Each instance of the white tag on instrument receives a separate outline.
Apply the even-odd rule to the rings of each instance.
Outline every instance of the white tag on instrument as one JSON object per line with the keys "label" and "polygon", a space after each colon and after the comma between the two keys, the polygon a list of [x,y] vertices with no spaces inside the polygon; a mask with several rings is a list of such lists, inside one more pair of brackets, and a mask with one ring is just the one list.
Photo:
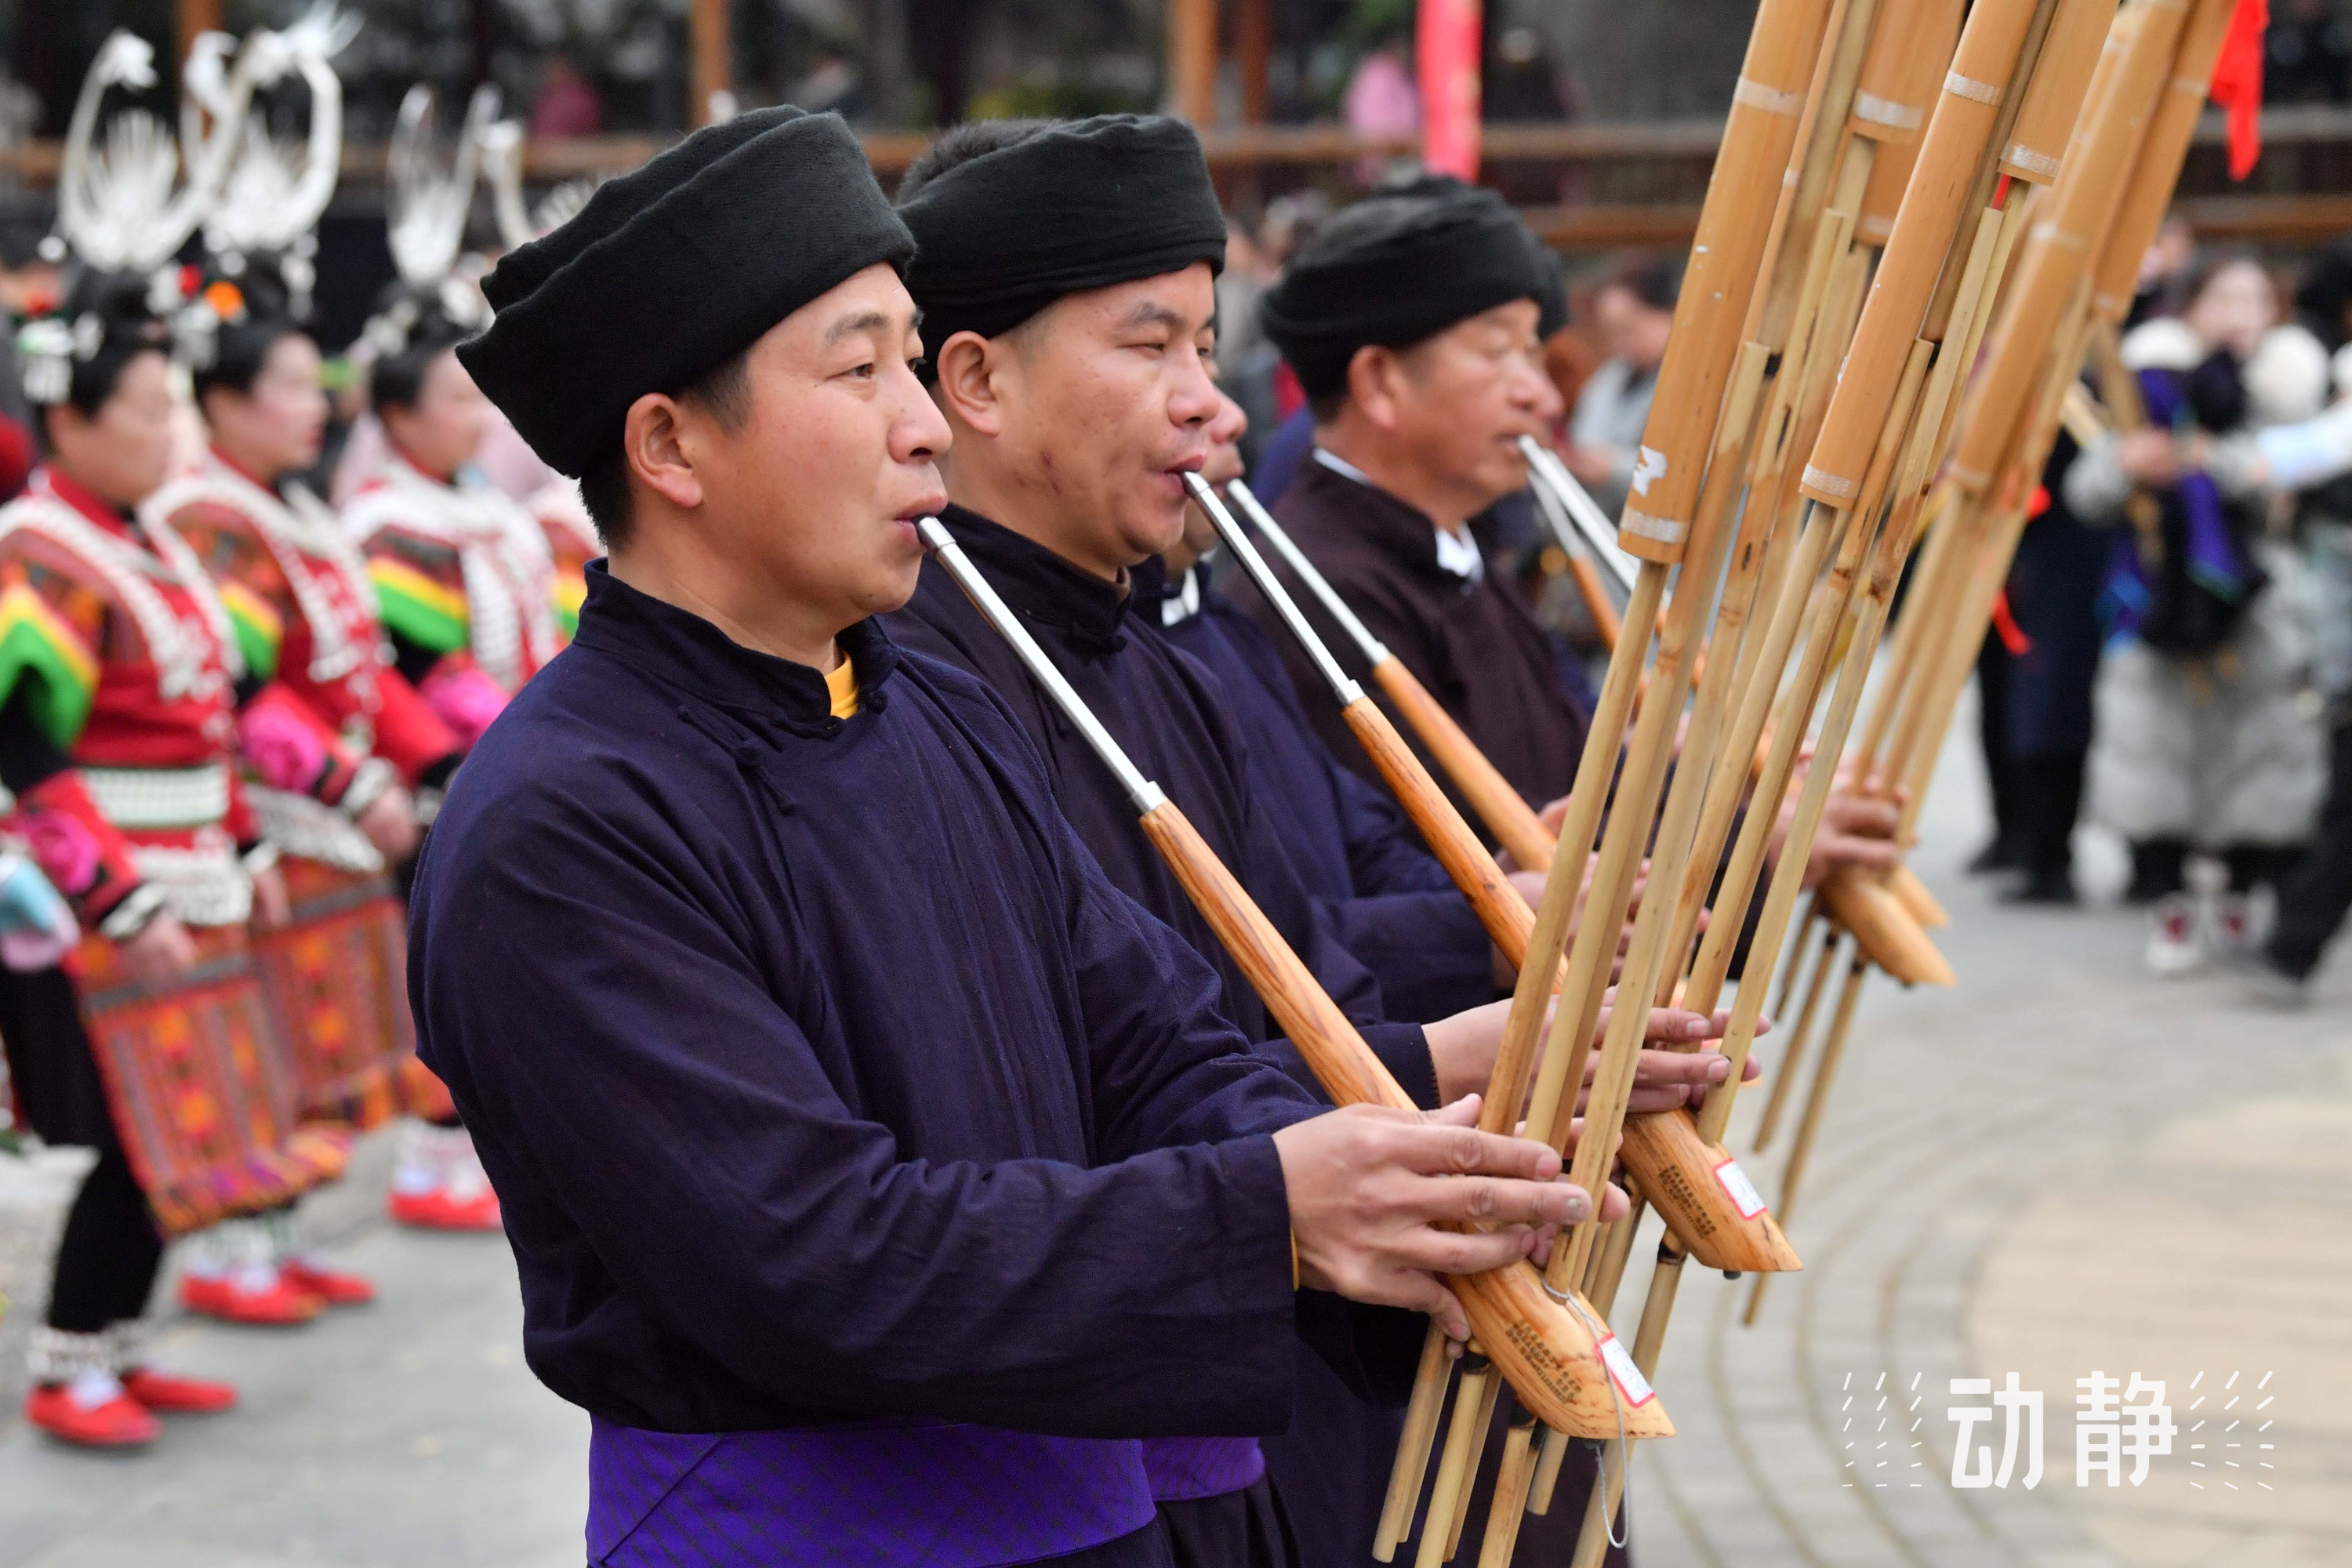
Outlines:
{"label": "white tag on instrument", "polygon": [[1597,1349],[1611,1376],[1627,1402],[1637,1408],[1655,1398],[1654,1393],[1630,1354],[1613,1333],[1604,1333],[1598,1343]]}
{"label": "white tag on instrument", "polygon": [[1727,1157],[1714,1168],[1714,1176],[1738,1208],[1743,1219],[1752,1219],[1765,1212],[1767,1205],[1753,1183],[1733,1157]]}

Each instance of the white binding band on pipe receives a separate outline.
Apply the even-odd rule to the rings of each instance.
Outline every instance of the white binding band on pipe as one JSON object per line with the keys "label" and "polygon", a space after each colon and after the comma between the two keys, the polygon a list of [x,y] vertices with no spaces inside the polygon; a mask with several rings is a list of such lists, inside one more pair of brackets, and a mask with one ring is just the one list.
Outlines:
{"label": "white binding band on pipe", "polygon": [[1795,115],[1801,111],[1806,100],[1803,93],[1780,90],[1742,76],[1737,82],[1731,98],[1734,102],[1776,114]]}
{"label": "white binding band on pipe", "polygon": [[1988,83],[1968,78],[1956,70],[1948,72],[1944,84],[1945,91],[1990,106],[1997,106],[2002,99],[2002,89],[1999,84]]}
{"label": "white binding band on pipe", "polygon": [[1885,100],[1859,90],[1855,96],[1853,113],[1856,119],[1905,132],[1917,130],[1923,122],[1924,114],[1921,109]]}

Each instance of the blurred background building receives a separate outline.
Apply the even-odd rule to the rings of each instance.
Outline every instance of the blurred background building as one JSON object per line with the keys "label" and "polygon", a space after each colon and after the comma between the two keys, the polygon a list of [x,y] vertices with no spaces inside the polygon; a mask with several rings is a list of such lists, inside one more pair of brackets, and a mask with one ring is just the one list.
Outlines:
{"label": "blurred background building", "polygon": [[[321,233],[321,303],[330,346],[352,332],[391,267],[382,239],[383,143],[400,98],[414,81],[433,83],[452,126],[474,87],[493,82],[530,131],[526,166],[534,186],[627,169],[714,113],[775,101],[839,110],[859,127],[887,183],[936,126],[963,118],[1170,109],[1198,123],[1243,233],[1279,252],[1297,226],[1423,149],[1416,37],[1433,23],[1471,32],[1479,66],[1475,163],[1574,264],[1630,246],[1680,247],[1694,223],[1753,8],[1752,0],[341,0],[365,25],[338,64],[347,88],[345,177]],[[2273,0],[2264,159],[2252,182],[2231,188],[2222,170],[2218,125],[2210,128],[2183,183],[2184,208],[2200,235],[2299,250],[2352,229],[2352,0]],[[0,21],[0,265],[20,266],[47,228],[57,145],[90,57],[111,29],[130,28],[175,63],[197,33],[286,23],[311,0],[9,0]],[[150,105],[169,114],[177,84],[167,75]],[[479,238],[491,239],[486,192]]]}

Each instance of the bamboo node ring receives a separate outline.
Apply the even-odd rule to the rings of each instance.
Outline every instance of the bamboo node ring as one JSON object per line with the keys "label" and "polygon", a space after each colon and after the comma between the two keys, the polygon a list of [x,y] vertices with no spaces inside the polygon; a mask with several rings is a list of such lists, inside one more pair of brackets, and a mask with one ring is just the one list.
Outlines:
{"label": "bamboo node ring", "polygon": [[1919,129],[1925,115],[1920,108],[1899,103],[1865,92],[1856,91],[1853,111],[1854,118],[1898,131],[1907,132]]}
{"label": "bamboo node ring", "polygon": [[2060,158],[2035,151],[2021,142],[2012,144],[2007,154],[2007,161],[2027,173],[2040,175],[2046,179],[2054,179],[2061,166]]}
{"label": "bamboo node ring", "polygon": [[1622,515],[1620,524],[1620,531],[1667,544],[1681,543],[1686,536],[1688,530],[1685,522],[1654,516],[1629,508]]}
{"label": "bamboo node ring", "polygon": [[1998,106],[2004,95],[2001,85],[1976,80],[1955,70],[1948,73],[1944,85],[1944,91],[1989,106]]}
{"label": "bamboo node ring", "polygon": [[1732,96],[1732,101],[1774,114],[1791,116],[1800,113],[1805,101],[1805,93],[1781,90],[1743,76],[1738,79]]}
{"label": "bamboo node ring", "polygon": [[1856,484],[1854,480],[1835,475],[1808,463],[1803,471],[1802,481],[1805,487],[1843,499],[1850,499],[1855,493]]}

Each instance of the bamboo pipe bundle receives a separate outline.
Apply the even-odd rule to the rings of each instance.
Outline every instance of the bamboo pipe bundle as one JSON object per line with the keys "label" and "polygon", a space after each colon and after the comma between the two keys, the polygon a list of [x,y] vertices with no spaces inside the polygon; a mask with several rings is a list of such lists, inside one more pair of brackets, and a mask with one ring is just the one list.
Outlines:
{"label": "bamboo pipe bundle", "polygon": [[1754,23],[1681,289],[1621,531],[1623,548],[1654,563],[1672,564],[1684,556],[1715,433],[1769,238],[1778,179],[1788,164],[1831,12],[1831,0],[1763,0]]}
{"label": "bamboo pipe bundle", "polygon": [[2042,54],[2001,155],[2000,171],[2014,178],[2045,185],[2055,180],[2116,11],[2114,0],[2061,0],[2044,43]]}
{"label": "bamboo pipe bundle", "polygon": [[2019,277],[1989,340],[1978,407],[1963,431],[1950,468],[1953,478],[1965,491],[1980,492],[1999,470],[2028,398],[2042,383],[2038,371],[2077,281],[2100,253],[2175,56],[2184,14],[2182,0],[2135,0],[2116,24],[2128,31],[2128,40],[2079,126],[2046,213],[2037,222],[2018,262]]}
{"label": "bamboo pipe bundle", "polygon": [[1523,868],[1549,867],[1554,857],[1554,842],[1535,812],[1426,689],[1371,632],[1288,534],[1241,480],[1231,481],[1226,492],[1249,517],[1255,531],[1274,547],[1368,662],[1371,676],[1506,852]]}
{"label": "bamboo pipe bundle", "polygon": [[1920,331],[1962,216],[1962,205],[1983,157],[2038,11],[2033,0],[1978,0],[1969,15],[1877,272],[1823,428],[1803,472],[1802,493],[1832,507],[1851,508],[1857,498],[1910,342]]}
{"label": "bamboo pipe bundle", "polygon": [[[1138,808],[1141,826],[1337,1105],[1369,1103],[1411,1110],[1412,1101],[1233,876],[1158,786],[1140,773],[942,526],[927,518],[919,526],[921,538],[1125,788]],[[1520,1265],[1479,1275],[1447,1278],[1498,1373],[1545,1423],[1591,1436],[1624,1429],[1639,1436],[1670,1436],[1673,1428],[1658,1401],[1638,1384],[1627,1390],[1604,1361],[1590,1309],[1575,1297],[1551,1297],[1533,1268]]]}
{"label": "bamboo pipe bundle", "polygon": [[1960,28],[1965,0],[1906,0],[1901,4],[1882,4],[1860,74],[1850,118],[1852,132],[1887,143],[1916,144],[1932,106],[1940,76],[1952,58]]}
{"label": "bamboo pipe bundle", "polygon": [[2235,6],[2231,0],[2197,0],[2194,12],[2183,27],[2181,45],[2136,160],[2096,268],[2092,302],[2095,315],[2110,324],[2123,321],[2135,294],[2139,267],[2171,201]]}
{"label": "bamboo pipe bundle", "polygon": [[[1882,594],[1891,596],[1894,575],[1908,548],[1909,540],[1904,536],[1917,510],[1913,500],[1933,437],[1941,435],[1954,382],[1966,360],[1958,354],[1948,354],[1939,368],[1936,390],[1909,439],[1911,449],[1906,455],[1902,491],[1896,505],[1894,531],[1896,535],[1873,575],[1872,594],[1874,600]],[[1979,224],[1975,239],[1969,247],[1966,268],[1953,268],[1962,279],[1953,292],[1963,314],[1958,318],[1956,348],[1973,343],[1972,318],[1982,299],[1994,256],[1999,250],[2000,222],[1998,218]],[[1840,697],[1834,704],[1823,738],[1833,748],[1843,744],[1842,723],[1849,723],[1860,695],[1860,676],[1866,673],[1869,645],[1874,643],[1876,627],[1866,619],[1851,638],[1847,678],[1841,682]],[[1676,1249],[1667,1248],[1662,1255],[1661,1271],[1654,1282],[1651,1303],[1645,1305],[1644,1324],[1652,1321],[1651,1306],[1657,1308],[1656,1320],[1662,1326],[1665,1313],[1670,1310],[1674,1280],[1678,1278],[1679,1258],[1674,1256]],[[1578,1554],[1580,1562],[1596,1561],[1601,1538],[1605,1535],[1604,1526],[1615,1505],[1614,1496],[1596,1497],[1594,1511],[1588,1516],[1585,1540]],[[1819,822],[1819,803],[1811,799],[1801,800],[1798,831],[1792,835],[1789,853],[1791,860],[1799,859],[1806,852],[1812,825]],[[1718,1131],[1728,1110],[1729,1097],[1719,1089],[1711,1098],[1707,1110],[1715,1113],[1711,1119],[1703,1111],[1698,1131],[1703,1134],[1711,1130]],[[1827,769],[1809,777],[1807,795],[1826,797]],[[1916,343],[1907,372],[1914,376],[1923,363],[1917,356],[1927,345]],[[1759,952],[1776,952],[1780,932],[1776,929],[1759,947]],[[1861,672],[1853,668],[1853,649],[1860,649]],[[1769,926],[1773,919],[1772,900],[1768,900],[1766,921]],[[1879,600],[1878,623],[1883,625],[1884,602]],[[1618,1489],[1613,1485],[1602,1490],[1613,1494]],[[1736,1015],[1734,1022],[1736,1034],[1740,1022]],[[1779,922],[1785,929],[1785,912]],[[1637,1365],[1641,1361],[1640,1349],[1637,1345]],[[1776,883],[1787,880],[1784,877],[1776,877]],[[1729,879],[1737,883],[1736,871]],[[1791,882],[1789,896],[1794,897]],[[1727,1051],[1736,1059],[1738,1052]],[[1776,886],[1776,895],[1783,889]],[[1743,994],[1750,989],[1743,985]]]}

